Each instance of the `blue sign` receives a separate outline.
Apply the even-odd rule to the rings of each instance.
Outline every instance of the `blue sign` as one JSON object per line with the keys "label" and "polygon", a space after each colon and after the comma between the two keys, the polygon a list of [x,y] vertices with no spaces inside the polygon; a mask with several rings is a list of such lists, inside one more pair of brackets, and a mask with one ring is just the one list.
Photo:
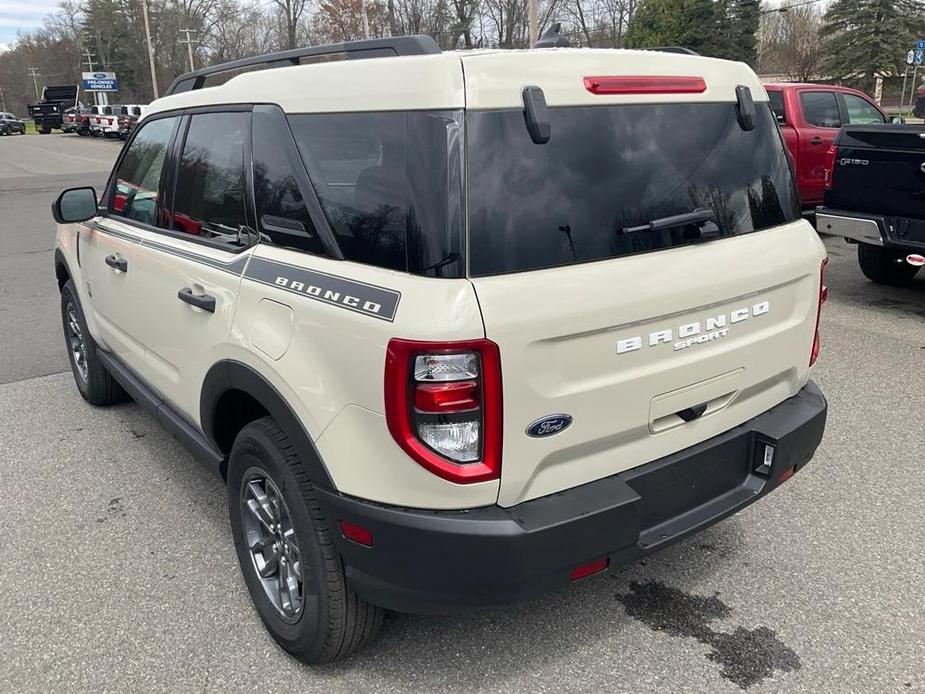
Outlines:
{"label": "blue sign", "polygon": [[118,91],[119,87],[115,72],[82,72],[81,86],[85,91],[104,92],[113,92]]}
{"label": "blue sign", "polygon": [[921,39],[917,41],[916,46],[916,50],[921,51],[925,51],[925,39]]}
{"label": "blue sign", "polygon": [[923,64],[923,59],[925,59],[925,49],[917,49],[915,52],[914,60],[913,64],[917,66]]}

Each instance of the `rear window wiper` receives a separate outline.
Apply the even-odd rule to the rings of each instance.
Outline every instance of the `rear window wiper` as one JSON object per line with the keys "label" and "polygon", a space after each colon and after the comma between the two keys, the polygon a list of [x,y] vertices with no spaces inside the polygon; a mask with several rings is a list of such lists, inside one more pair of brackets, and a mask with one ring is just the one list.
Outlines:
{"label": "rear window wiper", "polygon": [[625,234],[648,231],[662,231],[674,228],[692,226],[698,228],[702,239],[710,239],[719,236],[720,231],[716,221],[716,214],[710,209],[696,209],[690,212],[654,219],[643,225],[623,228],[621,233]]}

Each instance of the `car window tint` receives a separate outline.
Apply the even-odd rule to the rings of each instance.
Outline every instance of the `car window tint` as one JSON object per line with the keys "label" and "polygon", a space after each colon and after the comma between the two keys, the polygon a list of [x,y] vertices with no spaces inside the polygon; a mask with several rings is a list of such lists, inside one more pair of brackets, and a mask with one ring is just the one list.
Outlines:
{"label": "car window tint", "polygon": [[835,93],[831,92],[801,92],[800,97],[804,113],[804,117],[809,124],[819,127],[837,128],[841,126],[840,116]]}
{"label": "car window tint", "polygon": [[296,115],[288,117],[292,131],[325,215],[347,260],[420,274],[450,276],[462,271],[462,112],[434,111]]}
{"label": "car window tint", "polygon": [[770,108],[757,101],[755,127],[747,132],[739,126],[734,103],[681,103],[549,108],[548,113],[552,135],[547,143],[537,147],[526,129],[522,110],[474,111],[466,115],[470,275],[479,276],[561,266],[656,251],[701,242],[701,228],[689,225],[657,230],[647,228],[650,222],[698,210],[711,211],[719,237],[737,236],[768,229],[799,219],[799,205],[783,143]]}
{"label": "car window tint", "polygon": [[157,209],[159,199],[158,190],[165,158],[167,147],[178,118],[164,118],[147,122],[141,128],[129,147],[119,165],[115,178],[115,184],[108,208],[110,214],[122,217],[154,226],[159,224]]}
{"label": "car window tint", "polygon": [[297,181],[293,166],[302,164],[297,160],[291,161],[288,152],[292,142],[289,133],[280,130],[277,118],[270,114],[256,111],[253,116],[253,152],[254,186],[258,228],[263,242],[313,253],[324,253],[324,249],[312,221]]}
{"label": "car window tint", "polygon": [[780,122],[786,122],[783,94],[781,91],[769,91],[768,94],[770,107],[777,120]]}
{"label": "car window tint", "polygon": [[244,163],[245,141],[249,131],[251,115],[248,111],[192,115],[182,152],[175,188],[173,223],[173,230],[205,238],[232,241],[238,241],[241,227],[247,224],[245,209],[245,172]]}
{"label": "car window tint", "polygon": [[869,124],[884,123],[885,121],[880,111],[864,99],[854,95],[844,93],[843,97],[847,111],[849,124]]}

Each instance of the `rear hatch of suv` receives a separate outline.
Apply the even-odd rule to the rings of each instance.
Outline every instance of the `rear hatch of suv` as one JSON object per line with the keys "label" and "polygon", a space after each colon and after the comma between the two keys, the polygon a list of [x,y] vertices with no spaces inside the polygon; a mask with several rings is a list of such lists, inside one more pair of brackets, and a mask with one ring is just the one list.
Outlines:
{"label": "rear hatch of suv", "polygon": [[[797,393],[807,380],[817,320],[823,248],[810,224],[802,220],[785,149],[763,90],[746,66],[706,59],[649,53],[576,51],[574,56],[532,60],[519,53],[496,65],[490,56],[465,60],[469,273],[481,307],[487,337],[500,346],[503,390],[503,448],[499,502],[504,507],[573,487],[656,460],[735,427]],[[501,96],[507,82],[541,87],[549,108],[537,111],[550,133],[546,144],[536,143],[527,128],[524,110]],[[744,128],[735,87],[747,84],[755,101],[754,128]],[[556,415],[556,426],[530,429],[532,422]]]}

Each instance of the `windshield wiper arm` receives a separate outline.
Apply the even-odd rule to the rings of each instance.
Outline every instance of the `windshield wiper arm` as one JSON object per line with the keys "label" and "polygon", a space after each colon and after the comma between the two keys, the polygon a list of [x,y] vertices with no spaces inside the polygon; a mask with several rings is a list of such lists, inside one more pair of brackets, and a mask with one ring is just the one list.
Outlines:
{"label": "windshield wiper arm", "polygon": [[622,228],[622,234],[646,231],[661,231],[679,227],[694,226],[698,227],[703,238],[711,238],[719,234],[719,229],[716,223],[716,214],[710,209],[696,209],[691,212],[655,219],[644,225]]}

